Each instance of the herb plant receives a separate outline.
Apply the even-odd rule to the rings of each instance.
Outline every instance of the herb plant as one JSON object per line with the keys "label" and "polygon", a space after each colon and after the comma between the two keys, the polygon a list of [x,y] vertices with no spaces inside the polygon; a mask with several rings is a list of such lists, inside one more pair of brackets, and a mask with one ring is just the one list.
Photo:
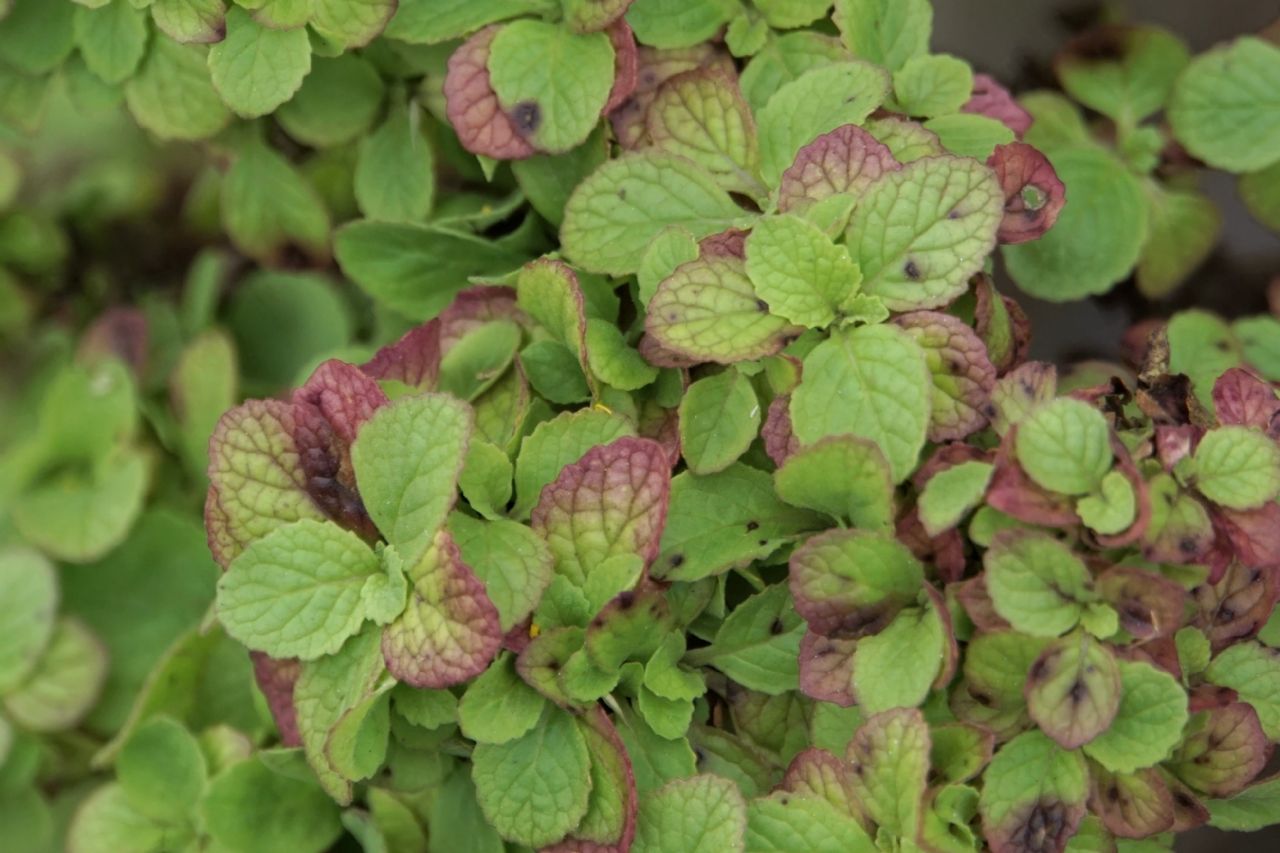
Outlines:
{"label": "herb plant", "polygon": [[1128,362],[1056,366],[1030,359],[1030,323],[997,275],[1046,300],[1081,299],[1132,279],[1147,297],[1171,293],[1213,250],[1222,217],[1196,183],[1208,168],[1231,172],[1256,218],[1280,231],[1280,47],[1249,35],[1195,58],[1177,36],[1154,27],[1112,26],[1070,41],[1054,65],[1062,91],[1014,94],[958,57],[932,53],[926,0],[12,0],[0,4],[0,119],[37,131],[41,114],[125,112],[174,156],[159,171],[183,187],[180,220],[201,245],[183,285],[87,301],[78,345],[59,329],[43,350],[31,331],[56,320],[61,282],[86,280],[74,251],[38,256],[34,232],[107,253],[114,214],[161,216],[162,197],[105,191],[142,180],[141,158],[56,208],[10,209],[0,221],[1,296],[0,339],[34,365],[0,459],[0,822],[0,840],[29,850],[116,851],[505,851],[628,853],[1161,850],[1198,825],[1249,831],[1280,821],[1280,778],[1266,773],[1280,724],[1280,312],[1228,320],[1197,308],[1137,325],[1122,343]]}

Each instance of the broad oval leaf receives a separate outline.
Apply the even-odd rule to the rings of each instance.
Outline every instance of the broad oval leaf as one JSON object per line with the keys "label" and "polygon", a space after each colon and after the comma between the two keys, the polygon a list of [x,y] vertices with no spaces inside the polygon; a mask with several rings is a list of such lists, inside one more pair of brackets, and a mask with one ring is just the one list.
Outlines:
{"label": "broad oval leaf", "polygon": [[1096,737],[1110,725],[1119,708],[1121,692],[1120,670],[1110,650],[1085,632],[1078,632],[1057,640],[1044,650],[1029,671],[1025,690],[1028,710],[1033,720],[1064,749],[1075,749]]}

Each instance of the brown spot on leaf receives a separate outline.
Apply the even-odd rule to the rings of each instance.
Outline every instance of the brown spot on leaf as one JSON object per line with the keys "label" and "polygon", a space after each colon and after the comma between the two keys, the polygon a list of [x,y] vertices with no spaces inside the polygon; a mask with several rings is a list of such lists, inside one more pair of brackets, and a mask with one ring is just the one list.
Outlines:
{"label": "brown spot on leaf", "polygon": [[517,132],[526,137],[535,132],[539,127],[542,120],[541,109],[538,103],[532,100],[527,100],[518,103],[511,108],[510,117]]}

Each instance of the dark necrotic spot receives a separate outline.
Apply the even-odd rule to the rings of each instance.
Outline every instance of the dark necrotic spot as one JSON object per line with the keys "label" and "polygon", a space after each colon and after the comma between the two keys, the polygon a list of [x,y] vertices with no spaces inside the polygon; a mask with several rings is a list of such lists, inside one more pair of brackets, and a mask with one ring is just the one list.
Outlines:
{"label": "dark necrotic spot", "polygon": [[535,101],[527,100],[516,104],[510,111],[510,117],[515,128],[522,136],[528,136],[537,130],[542,120],[540,105]]}
{"label": "dark necrotic spot", "polygon": [[784,629],[784,626],[780,619],[775,618],[770,625],[770,634],[775,636],[782,633]]}
{"label": "dark necrotic spot", "polygon": [[747,522],[746,527],[747,531],[753,531],[759,528],[759,524],[756,520],[752,520]]}
{"label": "dark necrotic spot", "polygon": [[670,557],[669,562],[670,566],[674,568],[681,566],[684,562],[685,558],[682,554],[675,554]]}
{"label": "dark necrotic spot", "polygon": [[919,281],[921,277],[921,272],[918,266],[914,260],[908,260],[904,267],[904,272],[908,279],[915,281]]}
{"label": "dark necrotic spot", "polygon": [[618,597],[619,608],[624,611],[629,609],[635,604],[635,596],[634,592],[629,590],[621,593]]}
{"label": "dark necrotic spot", "polygon": [[767,302],[762,299],[757,299],[756,304],[757,310],[763,313],[768,312],[769,306]]}

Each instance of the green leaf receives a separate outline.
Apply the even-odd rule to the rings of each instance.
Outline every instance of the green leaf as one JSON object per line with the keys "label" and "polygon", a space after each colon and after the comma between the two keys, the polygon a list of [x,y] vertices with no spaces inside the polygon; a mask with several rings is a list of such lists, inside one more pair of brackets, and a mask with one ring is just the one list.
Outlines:
{"label": "green leaf", "polygon": [[1100,643],[1084,632],[1078,632],[1055,641],[1044,650],[1030,669],[1026,687],[1026,700],[1030,716],[1044,732],[1065,749],[1074,749],[1094,739],[1107,729],[1115,718],[1121,702],[1121,674],[1116,659],[1106,645]]}
{"label": "green leaf", "polygon": [[686,661],[691,664],[713,666],[746,688],[774,695],[797,689],[798,685],[797,657],[804,624],[794,607],[786,584],[776,584],[749,598],[734,608],[718,629],[711,644],[686,655]]}
{"label": "green leaf", "polygon": [[846,61],[851,57],[837,39],[811,31],[803,30],[798,32],[784,34],[769,41],[749,62],[740,79],[741,90],[757,116],[778,88],[811,70],[835,62]]}
{"label": "green leaf", "polygon": [[587,322],[586,343],[589,366],[592,374],[611,387],[625,391],[639,390],[655,381],[658,376],[658,369],[647,363],[637,351],[628,345],[622,332],[613,322],[591,317]]}
{"label": "green leaf", "polygon": [[705,168],[727,190],[761,198],[768,194],[759,177],[759,154],[754,120],[734,78],[714,66],[677,75],[659,88],[646,114],[647,134],[652,145],[661,150],[684,157]]}
{"label": "green leaf", "polygon": [[479,743],[502,744],[523,736],[537,725],[547,701],[524,682],[515,671],[513,654],[504,654],[473,682],[468,687],[458,707],[459,720],[463,734]]}
{"label": "green leaf", "polygon": [[96,637],[79,619],[63,615],[56,623],[48,643],[36,664],[23,681],[4,695],[3,706],[11,720],[26,729],[35,732],[56,732],[74,727],[91,709],[99,695],[108,667],[106,651]]}
{"label": "green leaf", "polygon": [[501,516],[512,496],[512,479],[514,471],[512,462],[504,451],[482,438],[474,438],[470,444],[464,466],[459,476],[459,485],[469,505],[484,518],[496,519]]}
{"label": "green leaf", "polygon": [[890,69],[900,69],[910,58],[927,52],[932,26],[933,10],[928,0],[836,0],[835,21],[841,32],[843,42],[854,55]]}
{"label": "green leaf", "polygon": [[232,340],[220,329],[208,329],[190,342],[182,352],[170,378],[171,398],[180,430],[181,450],[190,472],[203,476],[208,464],[208,447],[210,438],[221,415],[234,406],[238,398],[236,353]]}
{"label": "green leaf", "polygon": [[1242,175],[1237,186],[1239,194],[1255,218],[1274,232],[1280,232],[1280,160],[1268,167]]}
{"label": "green leaf", "polygon": [[1172,675],[1147,663],[1121,660],[1118,664],[1121,678],[1121,700],[1115,719],[1105,731],[1084,746],[1085,754],[1113,772],[1128,773],[1153,765],[1167,758],[1181,739],[1184,726],[1188,720],[1187,693]]}
{"label": "green leaf", "polygon": [[399,0],[313,0],[313,9],[309,24],[317,33],[331,43],[345,50],[365,46],[381,33],[397,10]]}
{"label": "green leaf", "polygon": [[129,110],[140,125],[162,139],[202,139],[214,135],[230,122],[231,114],[221,100],[212,83],[206,61],[208,51],[204,46],[179,44],[166,38],[155,38],[137,73],[125,84],[124,91]]}
{"label": "green leaf", "polygon": [[1210,813],[1210,825],[1226,831],[1253,832],[1273,826],[1280,803],[1280,777],[1273,776],[1249,787],[1234,796],[1224,799],[1210,799],[1204,802]]}
{"label": "green leaf", "polygon": [[635,842],[632,849],[637,853],[739,853],[744,850],[747,819],[746,805],[738,788],[733,782],[717,776],[700,775],[671,782],[645,797],[641,804]]}
{"label": "green leaf", "polygon": [[1212,388],[1218,377],[1228,369],[1240,364],[1241,356],[1230,326],[1218,316],[1204,310],[1193,309],[1175,313],[1170,319],[1167,328],[1169,347],[1169,372],[1184,373],[1191,379],[1195,396],[1209,411],[1213,411]]}
{"label": "green leaf", "polygon": [[135,385],[127,367],[118,360],[110,359],[92,367],[72,365],[58,371],[49,384],[40,403],[39,418],[44,452],[50,461],[82,461],[91,463],[101,460],[134,432],[137,420],[137,403]]}
{"label": "green leaf", "polygon": [[567,151],[585,140],[595,125],[607,100],[613,81],[614,54],[608,36],[602,33],[580,35],[553,24],[527,19],[505,25],[493,39],[488,65],[491,84],[501,107],[512,119],[517,131],[542,151],[556,153]]}
{"label": "green leaf", "polygon": [[[228,315],[242,374],[247,384],[251,381],[272,391],[294,384],[304,371],[308,372],[328,354],[350,345],[354,331],[348,303],[330,279],[315,274],[260,271],[250,275],[239,283],[231,299]],[[292,437],[273,436],[267,444],[276,458],[276,464],[292,469],[298,464]],[[282,429],[291,430],[291,415],[277,415]],[[299,468],[298,487],[304,486]],[[265,408],[277,412],[274,403]],[[260,514],[269,514],[263,507]]]}
{"label": "green leaf", "polygon": [[385,31],[385,36],[414,44],[434,44],[467,35],[491,23],[525,14],[543,12],[549,7],[546,0],[420,0],[400,0],[398,9]]}
{"label": "green leaf", "polygon": [[287,101],[296,93],[311,68],[311,45],[304,29],[270,29],[258,24],[244,8],[232,7],[226,15],[226,38],[212,47],[209,53],[209,67],[213,84],[227,105],[239,115],[250,118],[268,114]]}
{"label": "green leaf", "polygon": [[619,415],[600,409],[583,409],[575,412],[565,412],[540,424],[523,441],[516,463],[516,487],[517,501],[512,514],[516,517],[525,517],[537,501],[544,487],[553,482],[565,466],[577,461],[591,448],[608,443],[623,436],[634,435],[635,431],[631,423]]}
{"label": "green leaf", "polygon": [[1132,526],[1137,514],[1137,496],[1129,479],[1122,472],[1113,470],[1103,477],[1096,492],[1080,499],[1076,505],[1076,510],[1083,522],[1094,531],[1106,535],[1118,534]]}
{"label": "green leaf", "polygon": [[1207,431],[1197,446],[1191,461],[1195,486],[1203,495],[1219,505],[1238,510],[1255,509],[1275,499],[1280,492],[1280,446],[1270,437],[1259,430],[1242,426],[1224,426]]}
{"label": "green leaf", "polygon": [[1042,834],[1049,849],[1063,849],[1084,815],[1090,785],[1085,760],[1078,752],[1065,752],[1041,732],[1031,731],[1022,734],[1007,743],[999,750],[986,770],[979,806],[987,843],[995,850],[1022,850],[1026,833]]}
{"label": "green leaf", "polygon": [[286,159],[259,140],[255,139],[241,147],[222,183],[222,219],[225,230],[239,249],[266,264],[280,260],[291,245],[297,245],[316,258],[327,258],[329,251],[330,217],[323,201],[315,189]]}
{"label": "green leaf", "polygon": [[900,311],[946,305],[967,288],[969,278],[982,267],[985,257],[995,245],[996,233],[1003,215],[1003,195],[990,168],[972,160],[953,157],[932,157],[914,161],[900,170],[887,172],[871,185],[859,201],[846,233],[852,253],[863,273],[863,292],[880,297],[888,308]]}
{"label": "green leaf", "polygon": [[938,674],[943,662],[945,646],[952,640],[947,636],[947,628],[935,606],[905,608],[882,630],[859,641],[853,657],[853,689],[860,707],[869,715],[894,708],[915,707],[923,702]]}
{"label": "green leaf", "polygon": [[[385,93],[385,86],[374,65],[362,57],[350,53],[334,58],[315,58],[311,72],[304,80],[296,95],[276,111],[276,118],[289,135],[305,144],[317,147],[336,146],[357,139],[372,126],[382,104]],[[430,152],[422,156],[430,163]]]}
{"label": "green leaf", "polygon": [[853,816],[841,812],[827,800],[793,796],[784,792],[777,792],[769,796],[752,800],[747,807],[747,848],[755,853],[786,853],[798,849],[813,853],[873,853],[876,847]]}
{"label": "green leaf", "polygon": [[488,595],[498,609],[501,629],[506,633],[532,612],[553,576],[553,557],[543,540],[525,525],[505,519],[488,522],[481,522],[456,513],[449,521],[449,527],[466,563],[484,584]]}
{"label": "green leaf", "polygon": [[772,481],[768,473],[735,463],[723,471],[707,476],[684,472],[673,479],[667,521],[661,542],[660,554],[652,569],[654,575],[670,580],[693,581],[747,565],[755,559],[769,555],[800,531],[818,529],[824,525],[821,517],[786,505],[774,494]]}
{"label": "green leaf", "polygon": [[495,276],[509,272],[523,264],[527,256],[514,248],[470,235],[429,226],[358,221],[344,226],[335,233],[334,252],[343,272],[361,289],[381,305],[418,322],[425,322],[440,313],[473,276]]}
{"label": "green leaf", "polygon": [[780,175],[793,161],[800,148],[818,136],[844,124],[861,124],[884,100],[890,89],[889,75],[882,69],[868,63],[846,61],[818,67],[781,86],[758,113],[762,173],[767,183],[776,184]]}
{"label": "green leaf", "polygon": [[691,471],[697,474],[709,474],[724,470],[742,455],[756,437],[761,420],[760,405],[750,380],[737,370],[727,369],[721,373],[698,380],[687,389],[679,408],[679,429],[682,451]]}
{"label": "green leaf", "polygon": [[1280,381],[1280,325],[1280,319],[1265,315],[1256,315],[1237,319],[1232,325],[1232,330],[1235,334],[1246,362],[1264,378],[1272,382]]}
{"label": "green leaf", "polygon": [[1246,172],[1264,168],[1280,160],[1280,103],[1274,95],[1280,86],[1280,48],[1258,37],[1246,36],[1204,53],[1192,61],[1177,82],[1167,112],[1176,138],[1193,154],[1216,168],[1234,172]]}
{"label": "green leaf", "polygon": [[494,320],[483,322],[469,330],[458,341],[448,348],[440,362],[437,390],[471,402],[493,385],[508,369],[515,357],[523,336],[522,328],[511,320]]}
{"label": "green leaf", "polygon": [[409,565],[415,564],[430,545],[456,499],[456,481],[464,463],[467,443],[470,437],[472,417],[468,407],[448,395],[434,394],[399,399],[377,411],[362,427],[350,454],[363,501],[370,517]]}
{"label": "green leaf", "polygon": [[[0,649],[0,697],[24,680],[37,665],[54,632],[59,600],[58,579],[54,566],[35,551],[13,548],[0,552],[0,635],[6,638]],[[3,764],[3,751],[0,751],[0,764]]]}
{"label": "green leaf", "polygon": [[155,0],[151,5],[151,16],[157,27],[173,41],[184,43],[214,43],[225,37],[226,0]]}
{"label": "green leaf", "polygon": [[756,223],[746,242],[746,269],[758,296],[767,302],[771,312],[793,323],[810,327],[827,326],[838,316],[858,289],[862,274],[844,246],[836,245],[818,227],[795,215],[766,216]]}
{"label": "green leaf", "polygon": [[922,525],[929,536],[935,536],[958,525],[965,515],[982,503],[994,469],[993,464],[976,461],[968,461],[950,467],[930,477],[921,493],[917,504]]}
{"label": "green leaf", "polygon": [[1222,217],[1216,205],[1206,196],[1195,190],[1165,190],[1153,183],[1147,183],[1149,233],[1138,263],[1136,281],[1141,292],[1151,298],[1158,298],[1171,292],[1205,261],[1217,242],[1222,229]]}
{"label": "green leaf", "polygon": [[1110,430],[1102,413],[1092,406],[1079,400],[1064,397],[1038,407],[1019,425],[1016,449],[1019,464],[1037,484],[1049,490],[1068,495],[1086,494],[1098,488],[1112,465]]}
{"label": "green leaf", "polygon": [[884,830],[894,835],[912,837],[918,828],[929,766],[930,742],[929,729],[920,712],[914,709],[897,709],[872,716],[857,730],[844,756],[854,769],[849,778],[854,800],[870,818]]}
{"label": "green leaf", "polygon": [[81,8],[76,10],[74,25],[77,45],[84,62],[93,73],[108,83],[119,84],[132,76],[146,52],[148,30],[143,12],[133,6],[126,0],[114,0],[95,9]]}
{"label": "green leaf", "polygon": [[34,486],[13,509],[12,518],[15,529],[30,543],[53,557],[70,562],[86,562],[100,557],[124,539],[142,507],[150,475],[148,458],[140,451],[123,449],[91,465],[88,471],[62,470]]}
{"label": "green leaf", "polygon": [[894,98],[908,116],[930,117],[955,113],[969,100],[973,89],[973,72],[967,62],[946,54],[924,54],[911,57],[893,75]]}
{"label": "green leaf", "polygon": [[636,39],[642,44],[660,48],[676,48],[689,47],[712,37],[729,19],[731,6],[715,0],[635,0],[628,9],[626,20],[635,32]]}
{"label": "green leaf", "polygon": [[[385,692],[377,688],[386,671],[380,646],[380,631],[368,629],[353,637],[334,654],[304,663],[293,689],[292,698],[296,713],[297,727],[308,762],[325,792],[343,805],[350,804],[352,796],[351,780],[342,770],[351,770],[352,749],[330,750],[330,741],[345,720],[360,723],[372,700]],[[386,731],[381,731],[368,750],[380,764],[386,748]],[[336,759],[346,759],[340,768]]]}
{"label": "green leaf", "polygon": [[304,519],[279,528],[251,543],[219,580],[217,602],[219,619],[230,634],[249,647],[279,658],[297,657],[308,660],[336,652],[360,627],[366,616],[361,591],[367,581],[381,572],[377,556],[356,535],[327,522]]}
{"label": "green leaf", "polygon": [[623,275],[637,270],[649,241],[667,226],[680,225],[697,238],[729,228],[744,217],[744,213],[709,173],[684,158],[658,151],[625,156],[605,163],[577,187],[566,204],[561,240],[565,256],[587,271]]}
{"label": "green leaf", "polygon": [[420,115],[416,105],[393,107],[381,127],[361,141],[354,178],[355,197],[362,213],[370,219],[392,222],[411,222],[424,220],[430,212],[435,192],[434,159],[431,147],[420,128]]}
{"label": "green leaf", "polygon": [[1060,180],[1068,187],[1069,199],[1053,227],[1038,240],[1004,247],[1003,252],[1011,276],[1028,293],[1051,301],[1062,302],[1108,291],[1112,286],[1126,277],[1138,261],[1147,233],[1147,204],[1140,182],[1108,152],[1093,148],[1072,148],[1053,152],[1051,162]]}
{"label": "green leaf", "polygon": [[742,259],[735,254],[703,251],[697,260],[682,264],[661,282],[649,303],[645,323],[646,331],[666,349],[694,360],[727,364],[774,354],[781,350],[788,335],[800,331],[769,311],[769,305],[758,296]]}
{"label": "green leaf", "polygon": [[812,350],[804,359],[804,378],[792,395],[790,410],[795,435],[802,443],[812,443],[827,435],[850,434],[870,440],[880,447],[889,463],[895,483],[904,480],[914,469],[926,435],[931,407],[932,385],[923,350],[904,332],[892,326],[880,325],[839,330]]}
{"label": "green leaf", "polygon": [[997,534],[984,558],[986,584],[996,611],[1018,631],[1038,637],[1056,637],[1071,629],[1078,621],[1086,604],[1094,599],[1091,576],[1087,567],[1067,546],[1043,533],[1007,529]]}
{"label": "green leaf", "polygon": [[992,154],[996,146],[1013,142],[1015,137],[1013,131],[1002,122],[988,116],[968,113],[953,113],[930,119],[923,124],[924,129],[936,135],[943,147],[952,153],[962,157],[971,158],[985,162]]}
{"label": "green leaf", "polygon": [[141,813],[157,820],[180,823],[193,813],[205,789],[208,769],[206,760],[195,737],[178,723],[166,716],[150,720],[138,728],[126,742],[117,760],[116,770],[120,785],[131,805]]}
{"label": "green leaf", "polygon": [[[1164,106],[1178,76],[1190,59],[1188,49],[1179,38],[1159,28],[1143,26],[1117,27],[1098,32],[1096,43],[1082,37],[1078,47],[1070,44],[1055,62],[1055,70],[1066,92],[1082,104],[1118,122],[1121,127],[1132,127]],[[1105,53],[1096,49],[1105,45]]]}
{"label": "green leaf", "polygon": [[585,739],[570,714],[550,706],[541,722],[520,738],[500,744],[477,743],[472,756],[472,774],[479,803],[488,822],[507,840],[533,847],[548,845],[559,840],[575,827],[587,812],[590,789],[590,757]]}
{"label": "green leaf", "polygon": [[1205,676],[1211,683],[1237,690],[1241,700],[1251,705],[1257,713],[1263,729],[1269,739],[1280,737],[1280,679],[1276,678],[1280,670],[1280,654],[1275,650],[1254,642],[1245,642],[1230,646],[1219,653],[1206,670]]}
{"label": "green leaf", "polygon": [[608,159],[604,126],[601,122],[582,144],[567,152],[556,155],[539,155],[509,162],[518,184],[535,210],[557,228],[562,224],[565,208],[569,198],[576,187]]}
{"label": "green leaf", "polygon": [[40,75],[55,71],[68,57],[75,47],[74,18],[82,10],[67,2],[48,3],[44,0],[12,0],[6,7],[6,13],[0,23],[0,61],[27,75]]}
{"label": "green leaf", "polygon": [[790,455],[773,476],[778,496],[792,505],[822,512],[864,529],[889,529],[894,513],[893,487],[888,463],[879,447],[870,441],[852,436],[831,436],[801,448]]}
{"label": "green leaf", "polygon": [[259,757],[234,764],[212,780],[201,810],[209,834],[216,843],[244,853],[273,853],[282,849],[302,853],[321,853],[337,840],[342,830],[336,806],[314,783],[279,774],[265,766]]}
{"label": "green leaf", "polygon": [[[67,849],[82,853],[149,853],[163,849],[164,845],[172,840],[173,828],[143,815],[131,803],[120,783],[110,782],[99,787],[87,796],[76,810],[68,829]],[[35,801],[44,804],[37,796]]]}

